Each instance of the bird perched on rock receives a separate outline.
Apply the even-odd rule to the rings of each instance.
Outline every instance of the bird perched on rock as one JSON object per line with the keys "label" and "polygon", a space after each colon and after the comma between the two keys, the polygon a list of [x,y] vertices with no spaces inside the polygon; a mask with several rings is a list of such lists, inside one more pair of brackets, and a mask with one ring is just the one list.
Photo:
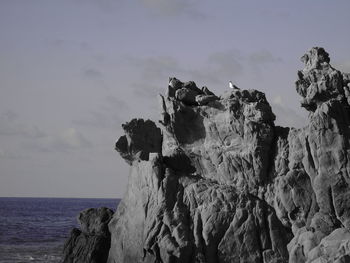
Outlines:
{"label": "bird perched on rock", "polygon": [[240,89],[232,83],[232,81],[229,81],[229,88],[234,89]]}

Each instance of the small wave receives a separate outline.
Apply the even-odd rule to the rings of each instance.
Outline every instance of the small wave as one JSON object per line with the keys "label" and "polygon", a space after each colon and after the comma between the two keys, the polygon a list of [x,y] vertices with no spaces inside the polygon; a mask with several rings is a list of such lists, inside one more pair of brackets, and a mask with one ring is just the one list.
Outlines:
{"label": "small wave", "polygon": [[[60,262],[61,258],[61,249],[55,249],[47,247],[45,248],[41,248],[29,246],[0,246],[0,263],[11,263],[15,262],[20,263],[27,263],[36,262],[41,263],[45,262],[50,263],[56,263]],[[48,252],[49,249],[49,254]]]}
{"label": "small wave", "polygon": [[53,263],[60,262],[64,242],[68,237],[71,229],[78,226],[76,218],[79,212],[87,208],[104,206],[107,207],[115,208],[120,200],[112,199],[72,199],[38,198],[0,198],[0,263],[23,263],[42,262]]}
{"label": "small wave", "polygon": [[12,256],[7,256],[6,258],[0,259],[0,263],[11,263],[15,262],[20,263],[29,263],[33,262],[44,263],[44,262],[49,263],[57,263],[61,262],[61,257],[59,256],[47,255],[39,256],[35,257],[26,255],[14,255]]}

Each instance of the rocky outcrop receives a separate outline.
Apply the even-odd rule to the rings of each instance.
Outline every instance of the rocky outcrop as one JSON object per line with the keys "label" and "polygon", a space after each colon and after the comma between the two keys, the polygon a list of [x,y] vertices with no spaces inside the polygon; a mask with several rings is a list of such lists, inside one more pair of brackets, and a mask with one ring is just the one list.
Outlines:
{"label": "rocky outcrop", "polygon": [[284,143],[289,155],[288,162],[284,162],[283,173],[274,177],[274,194],[270,193],[274,198],[273,204],[281,221],[291,226],[294,236],[288,247],[290,257],[288,262],[334,262],[342,257],[347,259],[349,252],[338,253],[335,247],[326,245],[329,239],[337,239],[337,233],[342,232],[341,241],[345,240],[349,229],[350,203],[349,173],[350,133],[348,79],[347,75],[331,67],[328,53],[322,48],[313,48],[301,58],[305,65],[304,69],[298,72],[298,79],[296,83],[297,92],[302,96],[302,104],[309,112],[309,124],[301,130],[290,129],[287,138]]}
{"label": "rocky outcrop", "polygon": [[[120,147],[119,139],[116,147],[122,156],[133,156],[126,159],[132,165],[127,192],[109,225],[112,236],[108,262],[284,262],[288,260],[287,244],[292,238],[291,230],[280,221],[274,209],[264,198],[263,189],[270,181],[270,164],[276,130],[274,123],[275,117],[263,93],[255,90],[246,90],[234,89],[217,98],[206,86],[200,89],[192,82],[184,83],[174,78],[170,78],[166,97],[161,96],[162,117],[160,121],[162,148],[149,153],[149,158],[141,158],[135,154],[131,154],[127,147]],[[137,145],[136,141],[159,141],[159,134],[154,133],[152,138],[140,132],[135,140],[129,140],[129,144]],[[131,123],[138,122],[132,119]]]}
{"label": "rocky outcrop", "polygon": [[250,194],[239,191],[233,186],[221,184],[214,180],[203,178],[195,174],[190,174],[167,167],[162,158],[159,154],[153,154],[150,161],[137,161],[132,165],[127,193],[110,223],[109,227],[112,234],[112,243],[108,262],[260,262],[264,259],[268,262],[283,262],[288,256],[286,245],[290,238],[288,230],[279,221],[273,209],[262,200]]}
{"label": "rocky outcrop", "polygon": [[87,209],[81,212],[78,217],[78,221],[80,224],[81,229],[74,228],[71,233],[69,238],[64,245],[63,258],[62,263],[104,263],[107,261],[108,254],[110,247],[111,240],[110,233],[108,229],[108,224],[113,215],[113,210],[103,207],[97,209],[93,208]]}
{"label": "rocky outcrop", "polygon": [[[107,263],[141,262],[222,263],[230,262],[289,263],[350,262],[350,141],[350,74],[343,73],[331,67],[329,54],[322,48],[315,47],[308,51],[302,58],[305,67],[297,73],[296,90],[302,98],[301,104],[309,113],[309,124],[301,129],[279,127],[274,124],[275,117],[263,92],[233,88],[218,97],[206,87],[198,88],[194,82],[183,82],[171,77],[165,96],[160,96],[161,118],[158,124],[148,120],[135,119],[123,126],[125,133],[116,143],[116,149],[131,166],[127,191],[108,225],[112,237]],[[81,233],[74,230],[66,249],[71,250]]]}
{"label": "rocky outcrop", "polygon": [[185,102],[172,97],[162,98],[163,111],[161,116],[165,116],[167,121],[163,120],[163,142],[162,153],[164,157],[172,156],[174,152],[181,151],[190,159],[194,168],[201,177],[216,180],[220,183],[234,185],[240,189],[247,188],[256,192],[258,188],[266,178],[269,153],[274,131],[273,124],[275,117],[263,93],[255,90],[236,90],[226,93],[218,100],[209,101],[206,105],[190,106]]}

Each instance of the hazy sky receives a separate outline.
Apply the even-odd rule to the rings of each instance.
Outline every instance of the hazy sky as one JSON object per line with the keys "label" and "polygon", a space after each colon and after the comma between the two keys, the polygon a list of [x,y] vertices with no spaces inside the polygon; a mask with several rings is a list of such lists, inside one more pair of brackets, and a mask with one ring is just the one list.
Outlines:
{"label": "hazy sky", "polygon": [[331,63],[343,71],[350,72],[350,44],[349,23],[350,1],[309,0],[299,1],[267,0],[245,1],[222,0],[218,1],[200,0],[93,0],[0,0],[0,196],[101,197],[122,197],[126,187],[129,168],[114,150],[114,141],[122,135],[121,124],[136,116],[159,120],[157,95],[166,89],[169,76],[175,76],[184,81],[194,80],[200,87],[204,84],[219,95],[227,89],[229,79],[243,89],[258,89],[265,92],[277,116],[277,124],[301,127],[305,122],[306,112],[299,107],[299,99],[294,87],[297,70],[303,68],[299,58],[312,46],[322,46],[331,54]]}

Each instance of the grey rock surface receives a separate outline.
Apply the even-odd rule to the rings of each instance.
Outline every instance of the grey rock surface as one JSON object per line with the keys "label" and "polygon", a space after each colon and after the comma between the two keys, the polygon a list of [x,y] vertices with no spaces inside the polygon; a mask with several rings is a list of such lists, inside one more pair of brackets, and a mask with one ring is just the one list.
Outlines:
{"label": "grey rock surface", "polygon": [[[216,181],[176,171],[166,166],[159,154],[155,154],[151,161],[134,162],[131,171],[129,184],[127,192],[117,211],[109,225],[112,235],[112,242],[108,262],[261,262],[265,257],[267,262],[285,262],[288,257],[286,246],[291,237],[290,232],[281,224],[273,210],[266,202],[248,193],[241,192],[231,185],[220,184]],[[118,232],[118,236],[113,234]]]}
{"label": "grey rock surface", "polygon": [[[275,186],[271,186],[269,195],[275,199],[270,202],[275,208],[277,214],[284,225],[290,225],[295,238],[288,244],[289,256],[289,262],[337,262],[344,262],[349,259],[348,251],[340,254],[336,251],[337,247],[327,246],[323,243],[330,238],[339,239],[334,233],[345,232],[349,230],[350,197],[349,176],[350,166],[349,162],[350,146],[349,94],[347,87],[349,81],[347,75],[335,69],[329,64],[330,60],[328,53],[322,48],[313,48],[301,58],[305,65],[304,69],[298,72],[298,79],[296,83],[297,92],[303,97],[301,103],[309,112],[309,124],[300,130],[290,129],[288,133],[287,139],[284,143],[286,149],[285,153],[289,155],[288,161],[283,164],[284,173],[271,175]],[[311,251],[318,246],[317,253]],[[282,152],[283,148],[277,150]]]}
{"label": "grey rock surface", "polygon": [[78,221],[80,224],[81,229],[74,228],[71,232],[69,237],[64,245],[63,258],[62,263],[104,263],[107,261],[108,253],[110,248],[111,238],[108,228],[108,224],[112,217],[114,212],[108,208],[102,207],[100,208],[93,208],[87,209],[81,212],[78,217]]}
{"label": "grey rock surface", "polygon": [[219,100],[219,98],[217,96],[213,95],[198,95],[195,97],[195,101],[196,101],[198,105],[206,105],[213,101]]}
{"label": "grey rock surface", "polygon": [[[161,119],[158,127],[152,121],[134,120],[124,125],[125,135],[118,140],[115,148],[131,166],[127,191],[108,226],[112,237],[107,263],[125,263],[129,262],[158,263],[188,262],[205,263],[247,262],[282,263],[350,262],[350,118],[350,74],[338,71],[330,65],[330,57],[323,48],[315,47],[308,51],[302,58],[305,67],[297,73],[296,89],[301,98],[301,104],[309,113],[309,124],[301,129],[274,126],[275,117],[264,94],[256,90],[230,89],[220,96],[216,96],[206,87],[199,89],[194,82],[183,82],[171,77],[165,96],[160,97]],[[87,227],[98,232],[99,227]]]}
{"label": "grey rock surface", "polygon": [[[217,97],[205,87],[201,90],[192,82],[183,82],[171,77],[166,97],[161,97],[161,115],[162,145],[161,150],[155,150],[147,160],[133,156],[128,150],[131,169],[127,191],[109,225],[112,236],[108,262],[286,262],[288,258],[287,244],[292,238],[291,229],[283,225],[272,206],[267,203],[260,194],[261,188],[269,182],[269,165],[275,133],[274,116],[264,94],[255,90],[228,90],[222,97]],[[130,139],[129,144],[135,143]]]}

